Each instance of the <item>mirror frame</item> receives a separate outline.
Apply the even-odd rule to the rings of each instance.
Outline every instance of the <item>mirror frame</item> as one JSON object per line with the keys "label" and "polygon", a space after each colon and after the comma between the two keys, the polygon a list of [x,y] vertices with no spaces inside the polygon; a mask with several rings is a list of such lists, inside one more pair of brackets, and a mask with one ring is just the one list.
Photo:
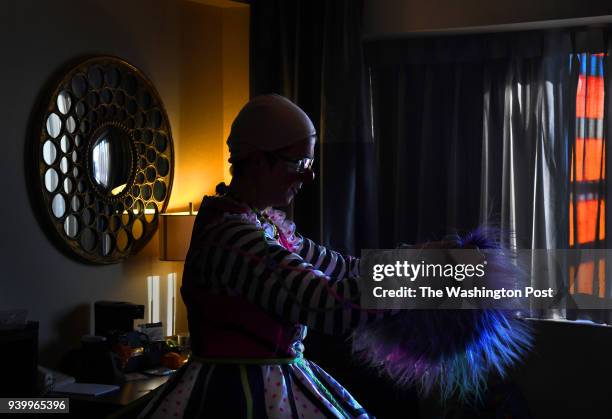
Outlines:
{"label": "mirror frame", "polygon": [[[174,171],[174,148],[169,120],[161,99],[155,87],[141,71],[120,58],[109,56],[101,56],[84,60],[67,71],[47,91],[52,92],[44,97],[39,117],[35,119],[33,156],[38,178],[33,193],[38,195],[38,201],[44,209],[40,215],[55,240],[64,251],[82,261],[98,264],[118,263],[142,249],[155,233],[159,223],[159,216],[167,207],[172,187]],[[99,186],[93,176],[91,158],[92,148],[99,132],[107,125],[123,131],[130,140],[131,155],[128,162],[130,171],[125,188],[115,196]],[[50,192],[46,186],[45,179],[47,171],[56,171],[56,187]],[[59,117],[59,133],[54,128],[52,137],[47,121],[51,118],[56,129]],[[54,159],[44,153],[51,150],[54,145]],[[64,211],[59,215],[62,199]],[[57,100],[62,93],[62,101]]]}

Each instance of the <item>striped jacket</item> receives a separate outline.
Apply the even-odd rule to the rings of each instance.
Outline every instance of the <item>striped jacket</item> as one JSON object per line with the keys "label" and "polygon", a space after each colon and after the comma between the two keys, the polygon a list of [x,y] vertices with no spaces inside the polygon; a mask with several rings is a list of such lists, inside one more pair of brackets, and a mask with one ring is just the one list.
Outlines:
{"label": "striped jacket", "polygon": [[[219,221],[205,225],[196,223],[190,249],[186,261],[183,283],[201,286],[218,295],[241,295],[258,306],[279,316],[285,321],[302,324],[329,334],[342,334],[369,320],[382,316],[360,309],[359,259],[342,255],[295,233],[293,223],[286,220],[281,212],[270,209],[258,218],[255,214],[227,214]],[[282,239],[289,235],[294,246],[287,246]]]}

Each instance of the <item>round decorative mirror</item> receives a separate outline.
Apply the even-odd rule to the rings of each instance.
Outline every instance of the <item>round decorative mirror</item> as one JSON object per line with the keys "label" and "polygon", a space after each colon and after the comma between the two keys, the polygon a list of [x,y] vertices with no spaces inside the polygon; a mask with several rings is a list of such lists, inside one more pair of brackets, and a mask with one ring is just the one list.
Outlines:
{"label": "round decorative mirror", "polygon": [[39,187],[47,218],[53,227],[54,233],[71,253],[89,262],[108,264],[119,262],[143,247],[156,230],[160,213],[165,210],[172,186],[173,172],[173,145],[169,121],[160,97],[150,81],[136,68],[118,58],[110,57],[98,57],[81,63],[67,72],[48,98],[36,141],[35,159],[39,172]]}

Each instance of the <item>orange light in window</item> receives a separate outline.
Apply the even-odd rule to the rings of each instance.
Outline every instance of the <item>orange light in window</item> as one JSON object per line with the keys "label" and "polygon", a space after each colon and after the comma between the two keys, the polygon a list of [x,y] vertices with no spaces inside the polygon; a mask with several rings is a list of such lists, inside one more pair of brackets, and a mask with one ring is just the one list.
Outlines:
{"label": "orange light in window", "polygon": [[[571,181],[596,181],[605,179],[605,165],[603,164],[605,157],[605,150],[603,140],[595,138],[586,138],[588,139],[577,138],[575,145],[576,158],[572,160]],[[574,179],[574,160],[576,164],[575,177]]]}
{"label": "orange light in window", "polygon": [[[570,293],[575,294],[573,293],[593,294],[593,282],[595,271],[594,273],[595,264],[593,260],[588,262],[584,262],[578,265],[578,271],[575,266],[570,266],[569,271],[570,278],[569,276],[570,283],[569,285]],[[598,282],[598,293],[599,297],[604,297],[605,293],[605,259],[598,259],[598,270],[597,274]]]}
{"label": "orange light in window", "polygon": [[582,263],[578,266],[577,273],[575,267],[570,267],[570,276],[574,282],[574,292],[577,293],[592,294],[593,288],[593,281],[594,263],[591,261]]}
{"label": "orange light in window", "polygon": [[[582,244],[596,241],[595,240],[598,203],[601,203],[599,217],[600,222],[599,231],[599,240],[603,240],[605,237],[605,201],[592,200],[578,201],[577,206],[577,212],[576,217],[578,221],[578,243]],[[574,219],[573,202],[570,201],[570,246],[574,246]]]}
{"label": "orange light in window", "polygon": [[578,81],[576,101],[576,116],[580,118],[584,117],[589,118],[599,119],[603,118],[604,98],[604,81],[602,76],[590,76],[580,75]]}

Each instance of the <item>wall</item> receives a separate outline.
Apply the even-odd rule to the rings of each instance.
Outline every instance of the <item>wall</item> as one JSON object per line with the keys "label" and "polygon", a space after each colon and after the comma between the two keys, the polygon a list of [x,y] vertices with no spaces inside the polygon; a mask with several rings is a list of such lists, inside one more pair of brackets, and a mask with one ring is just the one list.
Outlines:
{"label": "wall", "polygon": [[[249,26],[250,13],[247,7],[232,9],[223,9],[223,93],[223,138],[228,138],[232,122],[244,103],[249,100]],[[223,147],[224,181],[229,184],[231,177],[229,170],[229,147]]]}
{"label": "wall", "polygon": [[504,0],[460,0],[432,0],[428,1],[402,0],[364,0],[364,31],[367,37],[386,36],[416,32],[438,31],[447,29],[499,25],[608,15],[612,15],[612,3],[608,0]]}
{"label": "wall", "polygon": [[[190,201],[198,204],[203,194],[212,193],[215,184],[224,178],[224,129],[227,116],[237,113],[238,103],[248,96],[248,65],[241,69],[232,69],[232,77],[240,81],[232,88],[224,79],[224,68],[239,60],[223,60],[224,49],[227,45],[248,43],[248,5],[230,9],[178,0],[56,0],[52,2],[29,0],[9,0],[4,2],[0,16],[0,48],[2,52],[0,120],[4,130],[1,141],[5,149],[0,154],[1,180],[6,199],[1,207],[3,271],[0,275],[0,308],[28,308],[30,319],[39,320],[41,363],[54,366],[62,353],[78,344],[79,336],[89,333],[92,320],[91,303],[97,300],[120,300],[144,304],[146,299],[146,278],[150,275],[166,276],[170,272],[180,272],[182,264],[158,261],[156,235],[143,250],[123,263],[107,266],[86,265],[68,258],[58,251],[45,235],[36,220],[28,198],[24,157],[30,139],[26,138],[30,114],[43,86],[56,71],[78,57],[105,54],[118,56],[140,68],[151,80],[159,92],[168,113],[174,139],[176,168],[174,186],[169,209],[185,209]],[[186,330],[184,315],[177,322],[178,330]],[[226,20],[236,27],[234,31],[223,30]]]}

